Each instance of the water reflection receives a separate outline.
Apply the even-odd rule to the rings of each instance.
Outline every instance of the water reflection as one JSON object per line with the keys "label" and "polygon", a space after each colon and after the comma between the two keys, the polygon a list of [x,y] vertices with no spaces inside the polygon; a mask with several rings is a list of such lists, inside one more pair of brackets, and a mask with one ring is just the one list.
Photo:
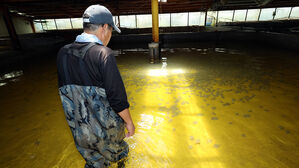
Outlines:
{"label": "water reflection", "polygon": [[19,71],[13,71],[9,73],[4,74],[1,78],[0,76],[0,82],[2,80],[14,78],[18,77],[22,75],[23,75],[23,71],[21,70]]}
{"label": "water reflection", "polygon": [[0,87],[3,86],[4,86],[8,83],[0,83]]}
{"label": "water reflection", "polygon": [[17,78],[23,75],[23,71],[21,70],[17,70],[19,71],[13,71],[5,74],[0,77],[0,87],[3,86],[7,85],[9,81],[10,82],[15,82],[19,81],[19,78]]}
{"label": "water reflection", "polygon": [[167,69],[167,57],[162,57],[162,60],[161,58],[162,65],[160,69],[149,69],[148,72],[148,76],[154,76],[158,77],[160,76],[175,75],[184,73],[184,70],[182,69]]}
{"label": "water reflection", "polygon": [[223,53],[227,52],[227,49],[225,48],[215,48],[215,52]]}
{"label": "water reflection", "polygon": [[154,117],[152,115],[142,114],[141,115],[141,120],[142,121],[138,122],[138,126],[137,128],[147,129],[151,129],[152,124],[153,126],[154,121]]}

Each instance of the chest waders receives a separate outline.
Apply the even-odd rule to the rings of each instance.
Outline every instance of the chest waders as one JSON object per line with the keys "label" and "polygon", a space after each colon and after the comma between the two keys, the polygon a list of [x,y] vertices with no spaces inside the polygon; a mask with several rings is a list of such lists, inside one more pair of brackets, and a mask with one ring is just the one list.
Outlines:
{"label": "chest waders", "polygon": [[83,77],[87,82],[91,83],[91,79],[88,73],[86,64],[84,58],[89,49],[98,44],[94,43],[90,43],[81,49],[73,48],[71,44],[64,46],[66,55],[63,55],[63,69],[67,84],[59,88],[59,92],[67,122],[71,130],[75,143],[76,147],[82,156],[86,161],[85,168],[100,168],[108,166],[110,161],[114,162],[126,157],[128,154],[128,144],[124,141],[125,133],[124,131],[125,127],[124,122],[117,113],[116,114],[110,106],[104,89],[96,86],[83,86],[71,84],[70,73],[67,60],[73,56],[78,57],[78,67],[80,71],[79,75]]}

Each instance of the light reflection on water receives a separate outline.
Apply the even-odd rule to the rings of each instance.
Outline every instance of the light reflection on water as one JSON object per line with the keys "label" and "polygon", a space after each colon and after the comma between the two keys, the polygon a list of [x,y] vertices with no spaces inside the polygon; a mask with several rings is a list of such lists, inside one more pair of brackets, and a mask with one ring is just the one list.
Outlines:
{"label": "light reflection on water", "polygon": [[141,115],[141,120],[142,121],[138,122],[137,128],[146,129],[150,129],[152,126],[154,122],[154,117],[152,115],[142,114]]}
{"label": "light reflection on water", "polygon": [[[120,67],[129,96],[130,108],[133,119],[136,123],[136,135],[126,140],[131,148],[126,167],[215,167],[219,168],[238,167],[249,158],[252,153],[262,156],[262,152],[257,147],[259,142],[253,141],[249,138],[252,129],[261,139],[266,138],[263,133],[259,132],[259,126],[251,123],[259,122],[255,117],[263,116],[272,117],[263,109],[270,103],[272,108],[272,96],[267,89],[269,84],[263,79],[264,75],[272,75],[272,71],[265,70],[265,57],[260,58],[256,55],[243,55],[244,53],[238,50],[223,48],[164,48],[161,52],[163,61],[159,64],[148,65],[145,58],[139,58],[138,54],[131,56],[137,60],[125,62]],[[126,60],[130,54],[125,55],[120,57]],[[271,122],[277,122],[274,118]],[[274,148],[268,148],[269,152]],[[253,111],[259,114],[250,113]],[[244,149],[251,152],[244,152]]]}
{"label": "light reflection on water", "polygon": [[21,79],[17,78],[23,75],[23,71],[21,70],[17,70],[19,71],[13,71],[5,74],[0,77],[0,87],[3,86],[7,85],[10,82],[16,82],[20,80]]}
{"label": "light reflection on water", "polygon": [[8,83],[0,83],[0,87],[3,86],[4,86]]}
{"label": "light reflection on water", "polygon": [[22,75],[23,75],[23,71],[21,70],[19,71],[13,71],[9,73],[4,74],[1,78],[0,76],[0,80],[2,80],[14,78],[18,77]]}

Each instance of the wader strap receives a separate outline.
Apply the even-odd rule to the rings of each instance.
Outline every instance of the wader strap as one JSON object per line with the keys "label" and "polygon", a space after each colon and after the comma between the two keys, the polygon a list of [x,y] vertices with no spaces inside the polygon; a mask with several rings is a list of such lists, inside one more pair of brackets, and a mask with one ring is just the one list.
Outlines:
{"label": "wader strap", "polygon": [[64,55],[63,62],[63,66],[66,79],[66,82],[68,83],[72,82],[70,80],[70,77],[67,66],[67,57],[71,56],[75,56],[81,58],[79,59],[79,63],[80,73],[81,75],[87,83],[91,84],[91,80],[87,70],[83,59],[89,49],[95,45],[97,44],[93,42],[91,42],[86,46],[80,49],[78,49],[72,48],[72,45],[70,44],[63,47],[67,49],[67,53],[68,54]]}
{"label": "wader strap", "polygon": [[90,42],[88,45],[80,49],[74,48],[73,49],[71,45],[69,46],[64,47],[69,49],[67,51],[68,54],[76,56],[81,58],[84,59],[84,57],[86,54],[89,48],[90,48],[95,45],[97,44],[93,42]]}

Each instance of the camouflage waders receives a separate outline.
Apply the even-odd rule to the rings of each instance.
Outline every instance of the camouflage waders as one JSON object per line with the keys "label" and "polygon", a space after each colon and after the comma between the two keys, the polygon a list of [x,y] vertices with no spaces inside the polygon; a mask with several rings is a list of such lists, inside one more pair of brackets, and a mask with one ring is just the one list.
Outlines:
{"label": "camouflage waders", "polygon": [[[68,84],[60,87],[59,92],[63,107],[66,119],[71,130],[77,149],[86,161],[85,168],[99,168],[108,166],[110,162],[116,162],[128,155],[128,144],[123,140],[125,136],[125,127],[123,119],[113,110],[109,104],[106,94],[105,89],[95,86],[84,86],[73,84]],[[83,58],[89,48],[90,48],[96,44],[91,43],[81,50],[69,50],[68,54],[71,54],[80,58]],[[69,77],[66,57],[64,57],[64,69],[67,77]],[[79,67],[84,73],[85,71],[84,66],[81,63]],[[68,48],[72,45],[67,45],[64,47]],[[86,73],[85,77],[88,76]]]}

